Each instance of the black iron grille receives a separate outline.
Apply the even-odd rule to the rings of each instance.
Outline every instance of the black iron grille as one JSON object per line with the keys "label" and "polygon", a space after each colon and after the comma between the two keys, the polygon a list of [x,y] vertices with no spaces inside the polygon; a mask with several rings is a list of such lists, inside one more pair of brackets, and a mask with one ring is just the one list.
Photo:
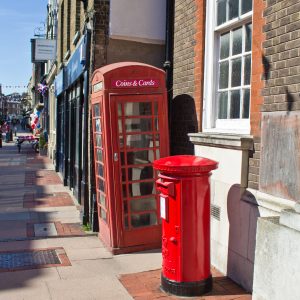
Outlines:
{"label": "black iron grille", "polygon": [[211,216],[217,220],[220,221],[220,212],[221,208],[218,206],[214,204],[211,204]]}
{"label": "black iron grille", "polygon": [[29,267],[39,266],[51,264],[61,264],[58,256],[55,250],[39,250],[35,251],[13,252],[0,253],[0,269],[16,269],[20,268]]}

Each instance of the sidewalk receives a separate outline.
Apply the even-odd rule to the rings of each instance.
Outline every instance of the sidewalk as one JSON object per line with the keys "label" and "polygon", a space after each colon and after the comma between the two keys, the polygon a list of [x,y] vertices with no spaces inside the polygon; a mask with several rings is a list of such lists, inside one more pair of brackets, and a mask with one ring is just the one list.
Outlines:
{"label": "sidewalk", "polygon": [[[0,299],[40,299],[138,299],[178,299],[161,292],[159,288],[160,280],[161,254],[159,250],[124,255],[112,256],[104,247],[96,235],[83,232],[80,222],[80,207],[74,203],[71,192],[62,183],[53,166],[48,158],[35,153],[29,144],[23,144],[20,154],[14,142],[7,143],[3,142],[3,146],[0,150]],[[215,288],[211,295],[196,299],[251,299],[251,297],[229,280],[215,271]]]}

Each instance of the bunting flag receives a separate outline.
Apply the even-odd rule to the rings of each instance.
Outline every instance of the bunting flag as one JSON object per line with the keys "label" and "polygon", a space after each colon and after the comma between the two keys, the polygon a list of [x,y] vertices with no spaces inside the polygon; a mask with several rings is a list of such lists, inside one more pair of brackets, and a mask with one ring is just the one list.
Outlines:
{"label": "bunting flag", "polygon": [[47,85],[40,83],[38,85],[38,89],[37,87],[38,92],[42,94],[44,97],[46,93],[47,93],[48,89]]}
{"label": "bunting flag", "polygon": [[42,113],[35,108],[33,113],[31,115],[30,113],[31,121],[31,128],[34,129],[39,128],[41,127],[39,122],[40,114]]}
{"label": "bunting flag", "polygon": [[10,86],[8,85],[1,85],[3,89],[4,88],[14,88],[12,89],[19,88],[27,88],[27,86],[23,85],[25,86],[21,85]]}

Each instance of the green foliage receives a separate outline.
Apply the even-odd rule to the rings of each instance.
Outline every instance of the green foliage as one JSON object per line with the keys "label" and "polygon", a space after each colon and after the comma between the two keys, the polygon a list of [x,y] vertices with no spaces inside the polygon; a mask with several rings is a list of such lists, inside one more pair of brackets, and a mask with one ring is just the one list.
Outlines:
{"label": "green foliage", "polygon": [[91,226],[88,222],[87,224],[82,225],[83,230],[86,231],[91,231]]}
{"label": "green foliage", "polygon": [[47,148],[47,144],[44,134],[41,134],[39,140],[39,148],[41,149],[45,149]]}

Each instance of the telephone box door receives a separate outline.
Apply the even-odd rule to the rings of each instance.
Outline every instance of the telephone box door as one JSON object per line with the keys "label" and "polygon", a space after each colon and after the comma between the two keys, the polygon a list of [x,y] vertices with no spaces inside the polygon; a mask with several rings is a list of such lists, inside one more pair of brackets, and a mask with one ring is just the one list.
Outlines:
{"label": "telephone box door", "polygon": [[122,222],[118,223],[122,227],[118,229],[121,233],[119,242],[121,247],[129,247],[135,245],[156,243],[161,235],[161,230],[159,214],[159,200],[155,190],[155,182],[157,175],[152,166],[153,161],[168,154],[167,117],[163,115],[163,111],[166,111],[165,102],[161,100],[162,95],[119,95],[111,96],[110,106],[112,118],[112,132],[115,132],[112,137],[114,168],[114,180],[116,187],[115,191],[117,211],[119,211]]}
{"label": "telephone box door", "polygon": [[97,193],[98,211],[99,221],[100,235],[107,241],[111,241],[111,234],[110,230],[111,222],[109,215],[110,205],[107,200],[107,176],[105,158],[106,160],[107,154],[105,151],[106,138],[105,136],[103,120],[104,119],[103,108],[103,97],[101,96],[95,99],[92,103],[93,130],[94,140],[94,149],[95,169],[96,189]]}

